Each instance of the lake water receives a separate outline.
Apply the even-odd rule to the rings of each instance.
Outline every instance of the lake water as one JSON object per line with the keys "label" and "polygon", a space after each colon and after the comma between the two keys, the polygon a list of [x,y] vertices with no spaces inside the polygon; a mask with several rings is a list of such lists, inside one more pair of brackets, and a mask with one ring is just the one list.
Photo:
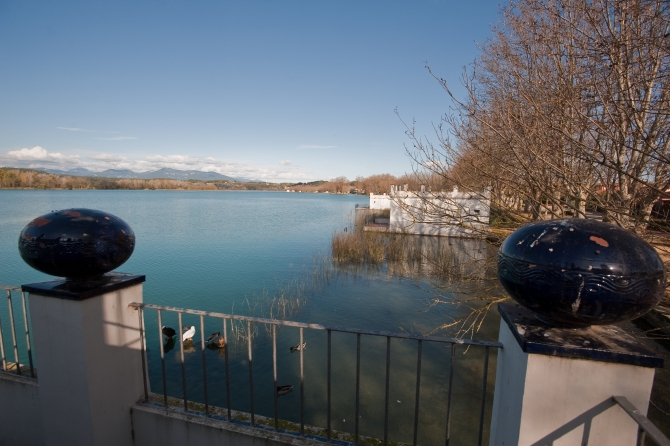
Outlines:
{"label": "lake water", "polygon": [[[136,252],[118,271],[146,275],[144,302],[217,312],[269,317],[272,299],[282,292],[299,300],[300,306],[287,317],[291,320],[352,328],[401,332],[425,333],[469,311],[465,306],[430,305],[437,293],[449,301],[450,289],[438,290],[427,280],[414,280],[398,274],[386,265],[358,270],[332,265],[329,259],[332,233],[351,225],[356,203],[367,204],[366,196],[257,192],[143,191],[31,191],[4,190],[0,192],[0,284],[17,286],[51,279],[27,266],[18,255],[17,243],[20,230],[32,219],[53,210],[77,207],[105,210],[125,220],[136,232]],[[445,392],[449,366],[448,349],[442,345],[425,345],[422,369],[421,423],[420,444],[444,443]],[[392,368],[390,439],[411,442],[414,407],[416,360],[416,341],[394,341],[391,352]],[[456,444],[468,444],[476,438],[481,392],[481,349],[471,349],[465,356],[459,348],[454,392],[458,409],[452,425]],[[385,339],[364,339],[361,374],[361,434],[381,437],[383,428]],[[356,336],[333,334],[333,429],[353,431]],[[306,423],[325,426],[325,333],[306,332],[305,371]],[[297,344],[298,330],[284,329],[278,335],[279,383],[294,384],[294,392],[280,398],[280,418],[299,421],[298,354],[288,354],[288,347]],[[254,342],[255,412],[273,415],[271,344],[262,327]],[[248,375],[245,344],[230,343],[231,377],[238,379],[231,393],[233,410],[249,410]],[[161,393],[160,351],[155,312],[146,311],[148,355],[152,390]],[[225,406],[225,377],[222,357],[218,351],[207,351],[210,404]],[[485,242],[423,238],[417,242],[453,251],[455,256],[491,255]],[[195,338],[197,348],[186,354],[189,399],[202,401],[200,337]],[[166,354],[169,395],[182,396],[178,346]],[[498,319],[495,309],[477,337],[489,340],[496,340]],[[206,333],[222,330],[220,320],[206,320]],[[200,327],[198,318],[185,315],[184,325]],[[163,324],[177,327],[177,316],[164,315]],[[0,317],[6,320],[6,308],[0,305]],[[489,383],[496,376],[493,359]],[[39,351],[35,356],[39,368]]]}

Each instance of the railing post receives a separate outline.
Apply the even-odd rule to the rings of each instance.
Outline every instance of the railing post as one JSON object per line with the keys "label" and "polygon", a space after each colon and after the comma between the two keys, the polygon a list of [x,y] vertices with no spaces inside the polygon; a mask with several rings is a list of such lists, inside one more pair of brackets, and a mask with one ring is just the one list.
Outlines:
{"label": "railing post", "polygon": [[503,346],[498,355],[490,441],[490,445],[538,445],[553,444],[624,445],[636,445],[638,426],[621,407],[616,407],[612,396],[623,395],[646,416],[654,375],[654,367],[662,367],[664,361],[617,326],[593,326],[586,328],[558,328],[541,322],[530,311],[517,306],[502,304],[498,308],[502,316],[499,339]]}
{"label": "railing post", "polygon": [[127,306],[133,302],[142,302],[142,284],[145,276],[116,273],[109,273],[99,279],[76,281],[59,280],[23,285],[22,290],[30,293],[30,308],[34,345],[39,361],[39,394],[45,446],[68,444],[81,445],[133,444],[130,407],[143,397],[143,383],[140,330],[137,311]]}

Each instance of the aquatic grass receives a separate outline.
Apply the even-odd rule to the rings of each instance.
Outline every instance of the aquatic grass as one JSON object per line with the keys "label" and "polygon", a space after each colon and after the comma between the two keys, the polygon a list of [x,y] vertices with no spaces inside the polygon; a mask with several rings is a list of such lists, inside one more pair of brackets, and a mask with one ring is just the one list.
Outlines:
{"label": "aquatic grass", "polygon": [[495,261],[489,252],[482,252],[481,248],[471,254],[464,254],[463,249],[452,249],[451,245],[459,245],[461,239],[441,238],[439,243],[431,243],[432,237],[395,233],[386,233],[355,231],[347,233],[338,231],[332,237],[332,260],[340,264],[377,264],[386,261],[394,271],[407,271],[407,275],[436,278],[443,282],[453,283],[468,282],[482,279],[486,272],[495,268]]}
{"label": "aquatic grass", "polygon": [[385,237],[378,233],[374,233],[359,231],[353,231],[348,233],[342,232],[337,232],[333,235],[332,246],[333,259],[340,263],[378,263],[382,262],[387,258]]}
{"label": "aquatic grass", "polygon": [[271,298],[266,290],[266,298],[262,300],[263,304],[268,308],[268,312],[267,316],[272,319],[285,319],[300,310],[301,307],[305,305],[309,296],[319,291],[331,283],[332,275],[332,265],[327,257],[316,253],[311,259],[308,270],[288,281],[277,282],[275,291]]}
{"label": "aquatic grass", "polygon": [[377,233],[363,233],[362,241],[363,240],[364,257],[369,262],[379,263],[383,262],[386,256],[386,247],[383,236]]}
{"label": "aquatic grass", "polygon": [[[332,262],[329,257],[318,253],[313,255],[305,271],[289,280],[277,280],[273,292],[264,287],[262,291],[244,299],[245,315],[275,320],[285,320],[289,319],[301,310],[307,303],[309,298],[322,290],[332,282],[333,276]],[[249,337],[254,339],[262,329],[267,336],[271,336],[271,326],[267,324],[251,324],[251,330],[249,334],[246,322],[231,320],[231,334],[232,340],[238,343],[246,343]],[[280,331],[284,327],[278,327]],[[233,315],[235,313],[233,304]]]}
{"label": "aquatic grass", "polygon": [[399,261],[403,260],[406,252],[405,239],[398,234],[389,234],[388,241],[386,247],[386,256],[388,261],[391,262]]}
{"label": "aquatic grass", "polygon": [[[473,249],[463,249],[464,239],[413,235],[401,233],[364,232],[361,219],[357,219],[354,230],[350,232],[335,232],[332,241],[332,260],[341,267],[365,269],[386,263],[389,276],[402,277],[426,292],[426,311],[444,312],[446,321],[433,329],[429,334],[440,332],[457,337],[473,337],[480,329],[486,317],[498,303],[508,299],[501,289],[496,279],[496,247],[483,240]],[[454,307],[461,307],[460,311],[454,312]]]}
{"label": "aquatic grass", "polygon": [[353,225],[348,227],[343,231],[336,231],[333,235],[331,244],[333,260],[341,264],[354,263],[381,263],[388,258],[387,239],[389,238],[384,234],[364,231],[365,226],[373,221],[375,216],[385,215],[384,211],[367,212],[361,211],[356,213]]}
{"label": "aquatic grass", "polygon": [[[248,331],[246,322],[229,318],[230,326],[230,339],[237,342],[246,342],[249,338],[253,339],[258,332],[256,324],[251,324],[251,332]],[[247,308],[246,314],[253,317],[259,305],[258,302],[253,303],[247,298],[245,298],[244,302]],[[234,302],[231,310],[231,314],[235,314]]]}
{"label": "aquatic grass", "polygon": [[285,319],[298,311],[306,303],[307,297],[307,279],[295,277],[290,282],[283,284],[278,284],[278,288],[273,297],[266,299],[266,305],[270,307],[268,317],[271,319]]}
{"label": "aquatic grass", "polygon": [[341,264],[354,263],[380,263],[386,260],[391,262],[400,261],[407,261],[416,262],[422,260],[421,248],[409,242],[404,234],[392,233],[366,232],[359,229],[351,232],[336,232],[332,239],[332,259]]}
{"label": "aquatic grass", "polygon": [[337,232],[333,235],[332,244],[333,261],[334,260],[341,263],[360,263],[364,261],[363,250],[361,240],[361,235],[355,232],[346,233],[342,232]]}
{"label": "aquatic grass", "polygon": [[[267,288],[245,300],[245,309],[269,320],[289,320],[306,306],[310,298],[316,295],[333,281],[348,277],[354,280],[362,274],[374,273],[374,269],[386,271],[387,277],[401,277],[426,292],[426,311],[444,312],[445,322],[433,330],[460,336],[473,336],[480,329],[488,311],[504,298],[495,279],[495,264],[494,247],[482,241],[472,249],[464,249],[463,244],[473,242],[455,238],[421,236],[398,233],[382,233],[362,230],[367,216],[356,212],[354,224],[333,234],[330,255],[315,254],[301,273],[288,280],[277,280],[271,292]],[[235,338],[244,341],[248,337],[246,324],[233,326]],[[270,336],[272,327],[268,325],[261,329],[259,325],[250,335],[256,337],[258,329]],[[455,305],[463,310],[454,312]]]}

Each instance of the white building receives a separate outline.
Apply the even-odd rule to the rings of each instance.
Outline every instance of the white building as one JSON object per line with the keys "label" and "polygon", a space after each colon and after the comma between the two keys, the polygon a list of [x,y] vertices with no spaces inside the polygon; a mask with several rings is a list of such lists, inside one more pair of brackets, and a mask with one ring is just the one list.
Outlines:
{"label": "white building", "polygon": [[391,197],[385,193],[381,195],[377,195],[370,193],[370,200],[369,209],[373,210],[377,210],[390,209],[391,207]]}
{"label": "white building", "polygon": [[407,191],[406,185],[402,190],[391,185],[390,195],[375,195],[370,193],[370,209],[390,209],[389,231],[413,234],[461,237],[483,237],[488,229],[490,213],[490,189],[480,192],[460,192],[455,186],[452,192],[434,192],[428,191],[422,186],[420,191]]}

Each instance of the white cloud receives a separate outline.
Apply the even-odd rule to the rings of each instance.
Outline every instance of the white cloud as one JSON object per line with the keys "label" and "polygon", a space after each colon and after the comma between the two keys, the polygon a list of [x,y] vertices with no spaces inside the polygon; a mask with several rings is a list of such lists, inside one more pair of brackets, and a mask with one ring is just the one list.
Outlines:
{"label": "white cloud", "polygon": [[66,167],[70,168],[82,166],[78,155],[66,155],[56,152],[50,153],[39,145],[32,148],[23,148],[19,150],[9,151],[5,154],[0,154],[0,166],[34,168],[39,167],[60,168]]}
{"label": "white cloud", "polygon": [[92,139],[101,140],[117,141],[126,140],[133,140],[138,139],[137,137],[129,136],[117,136],[119,137],[104,138],[98,137]]}
{"label": "white cloud", "polygon": [[335,146],[330,146],[312,145],[302,145],[298,146],[298,149],[331,149],[337,147]]}
{"label": "white cloud", "polygon": [[148,161],[154,162],[169,163],[179,163],[177,164],[202,162],[202,160],[198,158],[187,155],[170,155],[166,156],[158,155],[153,156],[149,156],[145,158]]}
{"label": "white cloud", "polygon": [[96,132],[93,130],[87,130],[79,128],[65,127],[56,127],[57,129],[64,130],[72,131],[77,132]]}
{"label": "white cloud", "polygon": [[15,151],[10,151],[4,156],[8,159],[13,159],[19,161],[63,161],[65,162],[78,161],[79,156],[66,156],[56,152],[49,153],[40,146],[36,146],[30,149],[25,148]]}
{"label": "white cloud", "polygon": [[7,155],[14,158],[18,160],[31,160],[48,159],[48,152],[40,146],[36,146],[31,149],[23,148],[17,151],[11,151],[7,152]]}
{"label": "white cloud", "polygon": [[198,170],[208,172],[214,172],[236,178],[256,179],[266,181],[310,181],[314,179],[310,174],[301,171],[300,166],[295,165],[289,160],[284,160],[275,165],[262,165],[214,158],[175,154],[171,155],[131,156],[126,156],[104,153],[89,153],[81,156],[64,154],[56,152],[50,153],[45,149],[39,146],[11,151],[4,154],[0,153],[0,166],[34,168],[53,168],[67,171],[76,167],[83,167],[95,172],[111,169],[127,169],[137,172],[154,171],[163,168],[169,168],[181,170]]}
{"label": "white cloud", "polygon": [[114,155],[103,153],[99,154],[97,154],[91,157],[91,159],[100,161],[115,162],[126,162],[127,158],[122,156]]}

